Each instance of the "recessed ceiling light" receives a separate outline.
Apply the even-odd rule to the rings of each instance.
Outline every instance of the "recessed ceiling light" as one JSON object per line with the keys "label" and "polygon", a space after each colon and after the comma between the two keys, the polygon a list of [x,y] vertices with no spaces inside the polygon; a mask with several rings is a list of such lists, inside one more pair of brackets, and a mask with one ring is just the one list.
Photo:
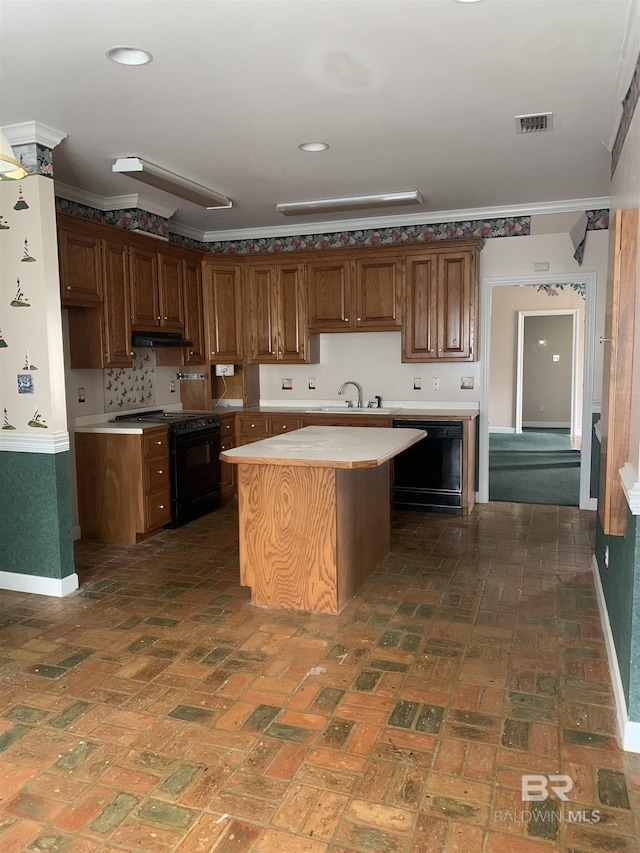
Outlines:
{"label": "recessed ceiling light", "polygon": [[320,142],[308,142],[298,145],[299,149],[308,152],[319,152],[327,150],[330,146],[326,143]]}
{"label": "recessed ceiling light", "polygon": [[106,56],[114,62],[123,65],[131,65],[131,66],[148,64],[152,61],[153,57],[148,51],[139,48],[131,47],[119,46],[111,48],[107,51]]}
{"label": "recessed ceiling light", "polygon": [[465,3],[471,3],[482,2],[482,0],[456,0],[456,2]]}

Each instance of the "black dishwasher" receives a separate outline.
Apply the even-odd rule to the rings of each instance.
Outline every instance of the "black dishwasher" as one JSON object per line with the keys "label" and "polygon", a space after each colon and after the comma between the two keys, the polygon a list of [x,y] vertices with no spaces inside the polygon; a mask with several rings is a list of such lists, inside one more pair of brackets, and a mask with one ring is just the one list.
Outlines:
{"label": "black dishwasher", "polygon": [[421,429],[426,432],[426,437],[394,458],[394,506],[402,510],[462,514],[462,446],[463,426],[461,421],[437,421],[401,420],[393,420],[393,427]]}

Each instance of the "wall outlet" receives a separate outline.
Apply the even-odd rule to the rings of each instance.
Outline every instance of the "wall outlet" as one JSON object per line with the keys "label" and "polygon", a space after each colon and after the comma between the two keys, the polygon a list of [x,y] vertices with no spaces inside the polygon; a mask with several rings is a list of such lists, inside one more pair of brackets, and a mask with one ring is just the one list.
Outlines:
{"label": "wall outlet", "polygon": [[234,376],[234,364],[217,364],[215,367],[215,376]]}
{"label": "wall outlet", "polygon": [[169,384],[170,386],[169,391],[170,389],[170,393],[174,393],[176,389],[175,382],[175,380],[170,380]]}
{"label": "wall outlet", "polygon": [[539,404],[538,407],[538,411],[540,412],[544,412],[544,404]]}
{"label": "wall outlet", "polygon": [[311,390],[315,390],[316,388],[316,382],[315,378],[309,378],[308,383],[308,389]]}
{"label": "wall outlet", "polygon": [[420,377],[415,377],[413,380],[413,389],[416,390],[420,390],[422,387],[422,381]]}
{"label": "wall outlet", "polygon": [[432,381],[433,386],[433,390],[436,391],[440,390],[440,380],[438,377],[434,377]]}

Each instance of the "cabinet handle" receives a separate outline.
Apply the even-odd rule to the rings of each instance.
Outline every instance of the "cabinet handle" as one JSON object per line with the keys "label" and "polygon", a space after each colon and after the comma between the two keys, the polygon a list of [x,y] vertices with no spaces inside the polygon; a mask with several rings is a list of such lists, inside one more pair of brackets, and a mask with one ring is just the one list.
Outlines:
{"label": "cabinet handle", "polygon": [[285,426],[284,424],[282,427],[283,430],[286,430],[287,428],[286,424]]}
{"label": "cabinet handle", "polygon": [[165,505],[163,504],[159,505],[158,506],[159,509],[164,509],[165,507]]}
{"label": "cabinet handle", "polygon": [[67,285],[66,288],[69,292],[71,290],[71,286],[69,285]]}
{"label": "cabinet handle", "polygon": [[360,317],[358,317],[357,320],[359,322],[361,322],[362,318]]}
{"label": "cabinet handle", "polygon": [[162,446],[162,442],[163,443],[161,440],[157,440],[159,441],[156,441],[156,443],[158,446]]}
{"label": "cabinet handle", "polygon": [[612,340],[608,338],[605,338],[601,336],[600,339],[600,344],[602,344],[605,342],[609,342]]}
{"label": "cabinet handle", "polygon": [[190,355],[194,355],[194,351],[190,351],[189,353]]}
{"label": "cabinet handle", "polygon": [[158,316],[155,318],[159,321],[161,319],[160,316]]}
{"label": "cabinet handle", "polygon": [[168,318],[167,316],[164,316],[164,317],[165,322]]}
{"label": "cabinet handle", "polygon": [[344,322],[348,323],[349,322],[349,318],[348,317],[344,319]]}
{"label": "cabinet handle", "polygon": [[432,353],[435,352],[435,349],[432,348],[428,351]]}
{"label": "cabinet handle", "polygon": [[157,473],[159,474],[163,474],[163,470],[162,469],[158,469]]}

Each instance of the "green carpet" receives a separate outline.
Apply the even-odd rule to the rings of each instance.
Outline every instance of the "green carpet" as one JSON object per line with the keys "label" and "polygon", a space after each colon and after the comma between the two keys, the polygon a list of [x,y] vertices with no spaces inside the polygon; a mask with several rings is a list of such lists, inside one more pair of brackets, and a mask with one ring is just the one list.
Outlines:
{"label": "green carpet", "polygon": [[568,431],[540,431],[528,430],[520,434],[490,434],[489,473],[489,500],[497,501],[575,506],[579,506],[580,470],[580,452],[572,450]]}

